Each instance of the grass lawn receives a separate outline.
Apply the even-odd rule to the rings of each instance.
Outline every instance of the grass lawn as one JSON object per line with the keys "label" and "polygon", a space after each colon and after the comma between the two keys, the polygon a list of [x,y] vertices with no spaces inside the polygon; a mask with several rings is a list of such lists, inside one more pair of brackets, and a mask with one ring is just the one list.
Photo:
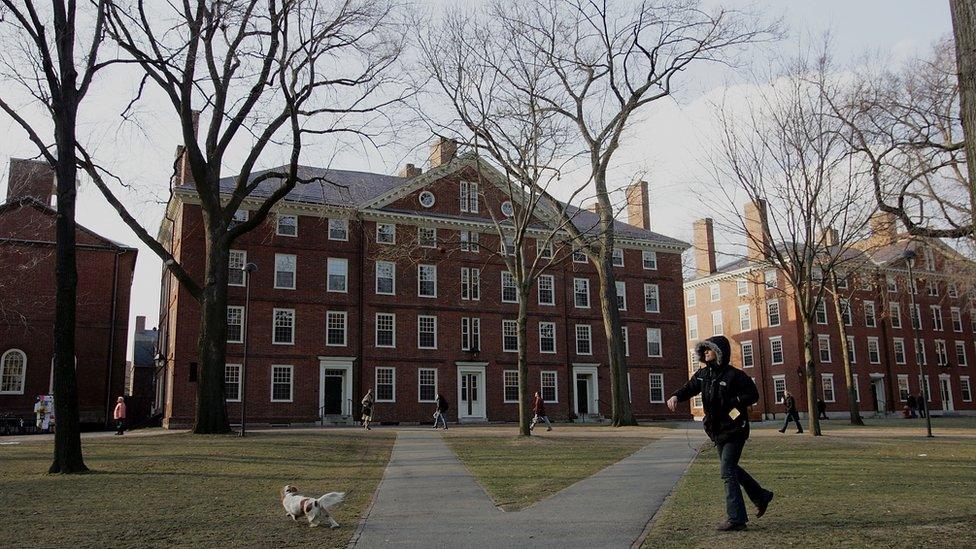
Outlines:
{"label": "grass lawn", "polygon": [[444,439],[497,505],[507,511],[520,510],[548,497],[569,486],[632,454],[653,440],[653,430],[645,428],[627,428],[612,432],[609,427],[575,427],[556,425],[554,432],[539,432],[545,428],[538,428],[536,437],[522,438],[512,435],[516,428],[511,426],[475,429],[460,428],[446,431]]}
{"label": "grass lawn", "polygon": [[[934,422],[935,439],[926,439],[920,422],[868,422],[868,427],[856,428],[837,423],[825,425],[823,438],[779,433],[769,428],[755,429],[740,464],[777,496],[766,517],[750,520],[748,532],[718,534],[713,527],[724,519],[724,494],[714,449],[708,445],[657,516],[644,546],[757,547],[780,545],[806,546],[947,547],[976,547],[976,430],[971,419],[938,418]],[[749,516],[754,516],[754,507],[747,501]]]}
{"label": "grass lawn", "polygon": [[[358,526],[358,522],[384,472],[395,439],[383,433],[321,432],[253,433],[243,440],[233,436],[195,436],[182,434],[142,437],[91,439],[82,442],[91,475],[46,475],[52,445],[43,442],[0,447],[0,547],[104,546],[300,546],[344,547]],[[341,529],[314,528],[287,519],[279,501],[280,490],[286,483],[299,487],[303,494],[317,496],[329,491],[348,491],[346,502],[334,510]]]}

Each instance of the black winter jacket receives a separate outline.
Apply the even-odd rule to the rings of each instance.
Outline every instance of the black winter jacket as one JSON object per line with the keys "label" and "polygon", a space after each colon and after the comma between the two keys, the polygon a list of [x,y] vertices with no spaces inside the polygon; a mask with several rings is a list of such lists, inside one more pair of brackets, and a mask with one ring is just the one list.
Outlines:
{"label": "black winter jacket", "polygon": [[[696,353],[700,360],[704,358],[704,349],[711,349],[715,351],[718,359],[695,372],[685,386],[673,394],[681,402],[689,400],[695,396],[701,394],[705,416],[703,421],[705,432],[713,442],[721,443],[748,439],[749,433],[748,407],[758,402],[758,392],[754,383],[750,377],[730,364],[730,344],[724,336],[715,336],[699,343],[696,347]],[[734,409],[738,411],[737,417],[733,419],[729,414]]]}

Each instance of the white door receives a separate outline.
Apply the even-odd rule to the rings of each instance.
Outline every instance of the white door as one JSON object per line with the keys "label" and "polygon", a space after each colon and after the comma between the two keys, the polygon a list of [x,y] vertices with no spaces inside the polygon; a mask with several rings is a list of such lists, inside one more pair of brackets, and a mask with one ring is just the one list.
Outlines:
{"label": "white door", "polygon": [[942,411],[953,411],[954,409],[952,399],[950,379],[947,377],[940,377],[940,387],[942,406]]}
{"label": "white door", "polygon": [[483,421],[487,420],[485,412],[485,400],[484,371],[479,369],[472,369],[458,368],[458,402],[457,407],[459,420],[479,420]]}
{"label": "white door", "polygon": [[598,372],[596,367],[590,366],[573,366],[573,379],[574,389],[573,394],[574,406],[574,410],[577,416],[581,418],[599,415],[598,384]]}

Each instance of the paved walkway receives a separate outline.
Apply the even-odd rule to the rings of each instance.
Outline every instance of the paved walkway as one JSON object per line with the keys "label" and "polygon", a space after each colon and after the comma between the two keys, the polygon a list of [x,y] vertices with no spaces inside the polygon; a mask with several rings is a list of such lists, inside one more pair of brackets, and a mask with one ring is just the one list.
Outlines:
{"label": "paved walkway", "polygon": [[680,429],[659,439],[627,458],[520,512],[505,512],[497,508],[436,432],[426,428],[399,430],[392,456],[369,514],[349,545],[364,548],[401,546],[454,547],[458,546],[507,548],[521,546],[554,547],[629,547],[640,535],[667,495],[686,470],[698,446],[704,439],[698,425],[687,431]]}

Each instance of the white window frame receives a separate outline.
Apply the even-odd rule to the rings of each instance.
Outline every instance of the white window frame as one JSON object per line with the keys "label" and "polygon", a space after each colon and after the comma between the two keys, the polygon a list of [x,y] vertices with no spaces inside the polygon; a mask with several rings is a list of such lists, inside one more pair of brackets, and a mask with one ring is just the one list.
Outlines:
{"label": "white window frame", "polygon": [[[396,244],[396,224],[392,223],[383,223],[377,222],[375,232],[375,240],[377,244],[388,245],[392,245]],[[382,230],[380,229],[384,227],[388,227],[391,240],[387,241],[381,238]]]}
{"label": "white window frame", "polygon": [[692,315],[688,317],[688,331],[689,337],[692,341],[700,339],[699,338],[698,318],[697,315]]}
{"label": "white window frame", "polygon": [[642,250],[642,266],[644,270],[658,270],[658,260],[657,256],[656,251],[652,250],[648,250],[644,249],[646,250]]}
{"label": "white window frame", "polygon": [[865,326],[869,328],[873,328],[877,327],[877,316],[875,304],[873,301],[863,301],[864,315],[864,320]]}
{"label": "white window frame", "polygon": [[[911,393],[910,391],[909,378],[909,374],[897,374],[897,386],[899,397],[899,401],[906,402],[908,397]],[[902,392],[904,389],[904,397]]]}
{"label": "white window frame", "polygon": [[475,349],[481,350],[480,329],[480,317],[462,317],[460,322],[461,334],[460,346],[462,351],[471,351]]}
{"label": "white window frame", "polygon": [[[712,336],[724,335],[724,316],[723,311],[720,309],[711,312]],[[719,328],[716,332],[716,325]],[[716,324],[716,320],[718,321]]]}
{"label": "white window frame", "polygon": [[748,281],[744,279],[737,279],[736,284],[737,296],[744,296],[748,295]]}
{"label": "white window frame", "polygon": [[[346,347],[348,344],[348,315],[347,311],[340,311],[330,310],[326,312],[326,346],[333,347]],[[330,320],[334,317],[342,318],[342,343],[330,343],[329,333],[331,329],[330,324]]]}
{"label": "white window frame", "polygon": [[627,310],[627,299],[626,285],[625,281],[616,280],[615,283],[615,290],[617,301],[618,310],[623,311]]}
{"label": "white window frame", "polygon": [[740,328],[740,333],[745,332],[751,331],[751,305],[740,305],[738,308],[738,312]]}
{"label": "white window frame", "polygon": [[[880,345],[879,338],[875,336],[869,336],[867,339],[868,349],[867,353],[868,357],[869,364],[881,364],[881,358]],[[872,346],[876,356],[876,358],[872,358]]]}
{"label": "white window frame", "polygon": [[958,333],[963,332],[963,325],[961,309],[958,307],[950,307],[950,322],[952,325],[952,331]]}
{"label": "white window frame", "polygon": [[[424,350],[436,350],[438,347],[438,327],[437,316],[433,315],[417,315],[417,348]],[[421,329],[425,321],[429,321],[433,320],[433,346],[424,346],[421,341],[422,339],[421,335],[425,333],[429,334],[431,332],[423,332]]]}
{"label": "white window frame", "polygon": [[715,283],[709,285],[710,302],[716,302],[720,301],[721,297],[721,293],[720,284]]}
{"label": "white window frame", "polygon": [[[894,356],[895,363],[901,365],[907,364],[907,349],[904,338],[893,338],[892,343],[892,352]],[[901,349],[901,358],[899,358],[899,346]]]}
{"label": "white window frame", "polygon": [[[295,338],[297,321],[295,309],[287,308],[273,308],[272,321],[272,345],[295,345]],[[277,317],[279,312],[290,312],[291,318],[291,332],[290,341],[284,342],[276,341],[277,327]]]}
{"label": "white window frame", "polygon": [[[376,295],[396,295],[396,276],[397,266],[395,262],[377,260],[374,265],[374,291]],[[380,282],[381,278],[385,279],[389,278],[391,280],[390,291],[386,292],[380,291]],[[381,267],[383,268],[390,267],[390,277],[380,277]]]}
{"label": "white window frame", "polygon": [[968,366],[968,359],[966,347],[966,342],[957,340],[955,342],[954,340],[956,359],[959,366]]}
{"label": "white window frame", "polygon": [[[271,384],[270,391],[270,401],[274,403],[289,403],[294,401],[294,366],[292,365],[273,364],[271,367],[271,373],[270,380]],[[287,370],[289,373],[288,378],[289,394],[289,398],[285,399],[276,399],[274,395],[274,390],[276,385],[283,385],[279,382],[276,382],[275,377],[276,370]]]}
{"label": "white window frame", "polygon": [[826,302],[824,299],[820,299],[817,304],[815,311],[815,320],[816,324],[821,325],[828,325],[828,320]]}
{"label": "white window frame", "polygon": [[[290,237],[294,238],[298,236],[298,216],[290,214],[276,214],[276,236],[281,236]],[[286,219],[290,218],[294,220],[294,234],[289,234],[281,232],[282,224],[282,219]]]}
{"label": "white window frame", "polygon": [[[661,329],[650,327],[646,329],[646,346],[647,356],[653,358],[663,358],[663,342]],[[656,341],[658,347],[657,354],[652,354],[651,348],[651,344]]]}
{"label": "white window frame", "polygon": [[[437,298],[438,291],[437,274],[437,266],[433,264],[419,264],[417,272],[417,296],[422,298],[435,299]],[[433,294],[424,294],[422,290],[425,276],[423,274],[425,270],[431,275],[427,281],[433,284]]]}
{"label": "white window frame", "polygon": [[438,247],[437,228],[435,227],[418,226],[417,231],[417,239],[418,247],[423,248],[435,249]]}
{"label": "white window frame", "polygon": [[[539,352],[543,354],[554,354],[557,352],[556,343],[556,324],[553,322],[539,322]],[[543,341],[547,339],[551,339],[552,345],[552,350],[545,350],[543,346]],[[551,329],[551,337],[545,338],[543,334],[544,327],[547,327]]]}
{"label": "white window frame", "polygon": [[[593,355],[592,327],[588,324],[576,324],[574,328],[575,340],[575,350],[577,355],[584,356],[589,356]],[[580,352],[580,342],[587,341],[589,348],[587,352]],[[586,337],[585,339],[581,339],[581,328],[583,328],[582,332]]]}
{"label": "white window frame", "polygon": [[[518,287],[514,279],[514,275],[506,269],[503,269],[500,274],[501,294],[501,303],[518,303]],[[514,294],[514,298],[510,299],[506,299],[506,290],[510,290]]]}
{"label": "white window frame", "polygon": [[[573,300],[575,308],[586,309],[590,309],[590,287],[588,278],[573,278],[573,294],[574,298]],[[585,295],[585,304],[582,306],[577,298],[581,295]],[[583,290],[585,290],[585,294],[580,294],[579,284],[583,284]]]}
{"label": "white window frame", "polygon": [[[517,353],[518,351],[518,327],[517,320],[506,319],[502,319],[502,329],[501,333],[502,341],[502,352]],[[506,337],[510,338],[515,337],[515,344],[514,348],[506,347]],[[505,333],[507,329],[512,333]]]}
{"label": "white window frame", "polygon": [[696,296],[697,288],[689,288],[686,294],[686,307],[693,307],[697,305],[697,294]]}
{"label": "white window frame", "polygon": [[932,314],[933,324],[932,331],[944,331],[944,325],[941,306],[935,305],[930,305],[930,309]]}
{"label": "white window frame", "polygon": [[[786,375],[773,375],[772,378],[773,382],[774,398],[776,404],[782,404],[785,399],[785,391],[787,390],[786,379]],[[782,385],[782,390],[778,389],[780,384]]]}
{"label": "white window frame", "polygon": [[[836,392],[834,382],[834,377],[832,373],[822,373],[821,375],[822,381],[821,386],[824,402],[828,403],[832,403],[836,402]],[[827,398],[828,386],[829,385],[830,398]]]}
{"label": "white window frame", "polygon": [[333,241],[349,241],[349,226],[348,219],[330,218],[328,221],[328,240]]}
{"label": "white window frame", "polygon": [[900,303],[896,302],[890,302],[889,305],[889,315],[891,323],[892,329],[902,329],[901,314],[901,310]]}
{"label": "white window frame", "polygon": [[[782,313],[778,298],[767,302],[766,306],[767,318],[767,323],[768,327],[779,327],[782,323]],[[773,322],[773,310],[775,308],[776,323]]]}
{"label": "white window frame", "polygon": [[962,397],[962,402],[973,402],[972,391],[972,387],[970,381],[970,376],[959,376],[960,385],[960,389]]}
{"label": "white window frame", "polygon": [[615,267],[625,267],[624,258],[624,251],[622,248],[618,248],[614,247],[612,251],[612,265]]}
{"label": "white window frame", "polygon": [[[241,364],[227,363],[225,366],[224,376],[225,398],[225,402],[241,402],[241,385],[240,381],[241,377],[241,371],[242,367]],[[226,389],[228,385],[228,369],[236,370],[236,383],[237,389],[236,394],[236,398],[227,398],[227,393]]]}
{"label": "white window frame", "polygon": [[[396,313],[388,313],[376,312],[374,318],[374,346],[378,348],[396,348],[397,332]],[[391,345],[381,345],[379,339],[380,317],[388,317],[391,321]]]}
{"label": "white window frame", "polygon": [[[396,402],[396,367],[377,367],[374,371],[374,394],[376,395],[375,402]],[[380,382],[380,373],[381,371],[390,373],[390,382],[392,398],[388,399],[379,398],[381,394],[379,390]]]}
{"label": "white window frame", "polygon": [[[247,251],[233,249],[235,250],[229,250],[229,257],[228,270],[230,274],[232,272],[240,275],[240,282],[234,282],[232,277],[228,276],[228,286],[243,287],[246,285],[246,278],[247,274],[243,269],[247,264]],[[239,257],[241,261],[235,261],[235,257]]]}
{"label": "white window frame", "polygon": [[[783,346],[783,340],[782,336],[775,336],[769,337],[770,351],[770,359],[772,365],[780,365],[785,363],[785,350]],[[778,343],[780,350],[780,357],[779,361],[776,360],[775,355],[774,343]]]}
{"label": "white window frame", "polygon": [[26,384],[26,375],[28,364],[27,356],[26,352],[18,348],[12,348],[5,351],[0,357],[0,383],[6,374],[7,362],[7,357],[15,354],[19,355],[22,361],[22,367],[19,379],[19,389],[5,390],[0,390],[0,394],[7,395],[21,395],[25,394]]}
{"label": "white window frame", "polygon": [[[828,335],[818,335],[818,357],[821,363],[832,363],[832,357],[830,343],[830,339]],[[826,351],[826,360],[824,357]],[[823,345],[826,343],[826,346]]]}
{"label": "white window frame", "polygon": [[[544,370],[540,372],[540,393],[543,398],[545,403],[550,404],[558,404],[559,400],[558,399],[559,394],[558,387],[558,371]],[[551,374],[551,385],[553,398],[547,398],[546,391],[547,386],[546,379],[547,374]]]}
{"label": "white window frame", "polygon": [[[537,290],[538,304],[541,306],[555,306],[555,279],[554,275],[540,275],[537,280]],[[544,279],[548,283],[549,301],[543,301],[543,283]]]}
{"label": "white window frame", "polygon": [[480,241],[480,237],[478,231],[459,231],[459,242],[461,251],[475,253],[479,253]]}
{"label": "white window frame", "polygon": [[[755,366],[755,351],[753,342],[750,340],[740,342],[740,350],[742,366],[744,368],[751,368]],[[747,356],[746,349],[748,349],[748,355],[749,359],[748,364],[746,358]]]}
{"label": "white window frame", "polygon": [[478,213],[479,209],[478,190],[478,182],[464,181],[459,181],[459,209],[461,212],[474,213]]}
{"label": "white window frame", "polygon": [[[657,404],[663,403],[666,401],[665,396],[664,373],[649,373],[648,377],[649,385],[649,402]],[[654,399],[654,380],[658,380],[660,387],[660,399]]]}
{"label": "white window frame", "polygon": [[467,301],[475,301],[480,300],[480,268],[461,267],[460,272],[460,299]]}
{"label": "white window frame", "polygon": [[658,284],[646,283],[644,285],[644,295],[645,313],[660,313],[660,289]]}
{"label": "white window frame", "polygon": [[[293,254],[284,254],[276,253],[275,256],[274,279],[274,289],[295,290],[297,286],[297,255]],[[289,271],[280,269],[282,266],[278,260],[285,261],[291,257],[293,271],[291,271],[292,277],[291,282],[291,286],[280,286],[278,277],[279,273],[286,273]]]}
{"label": "white window frame", "polygon": [[849,359],[851,364],[856,364],[857,360],[856,359],[857,355],[856,354],[855,338],[851,335],[847,335]]}
{"label": "white window frame", "polygon": [[934,344],[936,355],[936,366],[949,366],[949,358],[947,345],[945,340],[941,339],[934,340]]}
{"label": "white window frame", "polygon": [[[245,311],[243,306],[235,306],[227,305],[228,320],[227,318],[228,334],[227,343],[234,344],[238,344],[243,343],[244,331],[244,325]],[[231,339],[230,334],[230,326],[239,326],[238,338]],[[231,321],[231,314],[233,310],[239,312],[236,319],[240,322],[234,325]]]}
{"label": "white window frame", "polygon": [[[502,374],[503,380],[503,403],[507,404],[518,403],[518,398],[519,374],[518,370],[512,370],[503,370]],[[516,396],[514,399],[510,399],[508,393],[508,388],[514,387]],[[514,383],[509,383],[509,375],[514,376]]]}
{"label": "white window frame", "polygon": [[[436,397],[438,393],[438,372],[437,368],[418,368],[418,402],[424,403],[437,402]],[[424,386],[423,379],[423,373],[433,373],[433,398],[429,399],[424,399],[423,397],[422,390]]]}
{"label": "white window frame", "polygon": [[625,348],[625,356],[628,357],[630,356],[629,347],[629,330],[627,326],[621,326],[621,333]]}
{"label": "white window frame", "polygon": [[[329,257],[327,260],[327,292],[336,293],[348,293],[349,283],[349,262],[347,258]],[[332,286],[333,276],[341,278],[342,284],[341,288]]]}

